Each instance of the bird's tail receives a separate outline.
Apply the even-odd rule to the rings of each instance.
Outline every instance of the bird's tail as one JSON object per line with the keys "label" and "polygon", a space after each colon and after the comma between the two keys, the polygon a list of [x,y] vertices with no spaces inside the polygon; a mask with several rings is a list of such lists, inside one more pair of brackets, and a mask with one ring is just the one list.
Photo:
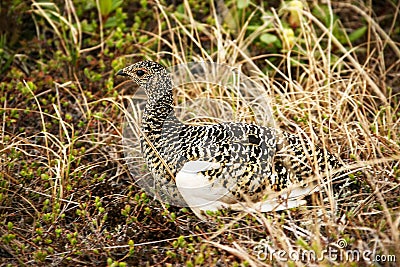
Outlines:
{"label": "bird's tail", "polygon": [[[315,183],[319,180],[319,184],[326,188],[332,188],[333,195],[338,199],[341,199],[360,190],[360,184],[354,175],[348,174],[343,165],[333,154],[317,146],[310,143],[296,135],[282,132],[278,139],[277,146],[277,152],[275,160],[275,169],[280,181],[287,184],[296,183],[302,183],[307,184],[311,181]],[[317,179],[321,177],[324,179]]]}

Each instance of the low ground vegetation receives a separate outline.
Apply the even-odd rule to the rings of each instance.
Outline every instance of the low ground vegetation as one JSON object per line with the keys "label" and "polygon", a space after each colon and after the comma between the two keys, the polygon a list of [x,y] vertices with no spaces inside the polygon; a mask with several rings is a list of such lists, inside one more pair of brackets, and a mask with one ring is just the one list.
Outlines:
{"label": "low ground vegetation", "polygon": [[[310,262],[323,266],[332,264],[355,265],[369,263],[367,259],[346,258],[346,251],[371,251],[381,265],[395,266],[394,257],[400,260],[399,234],[400,124],[400,40],[399,1],[328,1],[329,5],[316,1],[209,1],[143,1],[137,2],[111,0],[85,1],[57,0],[50,2],[6,0],[1,2],[0,35],[0,114],[2,118],[0,137],[0,257],[2,266],[29,265],[75,265],[144,266],[148,265],[225,266],[299,266]],[[321,196],[317,194],[313,206],[266,214],[251,214],[228,211],[210,215],[209,221],[199,221],[189,209],[170,206],[153,199],[137,183],[138,178],[145,179],[148,174],[139,153],[127,164],[124,154],[123,130],[125,116],[133,113],[128,108],[137,89],[133,84],[115,76],[116,71],[130,63],[149,58],[168,66],[202,60],[223,63],[240,68],[248,76],[262,83],[270,100],[275,122],[282,129],[293,132],[302,131],[316,143],[338,156],[364,187],[358,196],[350,196],[344,203],[353,204],[353,209],[342,213],[343,220],[332,214],[329,205],[318,205]],[[177,103],[189,101],[201,93],[178,87]],[[310,254],[322,255],[328,249],[337,249],[337,258],[317,259]],[[210,90],[207,96],[211,98],[220,92]],[[295,259],[304,252],[311,257]]]}

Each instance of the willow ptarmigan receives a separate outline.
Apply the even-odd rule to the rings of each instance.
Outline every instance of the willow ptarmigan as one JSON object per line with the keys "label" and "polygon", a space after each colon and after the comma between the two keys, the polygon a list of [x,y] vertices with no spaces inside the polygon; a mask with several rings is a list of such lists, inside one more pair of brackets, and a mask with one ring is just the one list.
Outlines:
{"label": "willow ptarmigan", "polygon": [[322,187],[315,176],[316,172],[324,174],[342,166],[334,156],[318,147],[307,143],[295,135],[272,128],[259,126],[254,124],[229,122],[210,125],[191,125],[180,122],[175,115],[173,103],[172,80],[170,75],[162,65],[151,61],[142,61],[119,70],[116,74],[129,77],[145,90],[148,98],[142,118],[141,150],[158,188],[173,198],[184,200],[197,216],[201,217],[201,211],[229,208],[236,210],[258,210],[262,212],[281,210],[300,206],[306,203],[303,197]]}

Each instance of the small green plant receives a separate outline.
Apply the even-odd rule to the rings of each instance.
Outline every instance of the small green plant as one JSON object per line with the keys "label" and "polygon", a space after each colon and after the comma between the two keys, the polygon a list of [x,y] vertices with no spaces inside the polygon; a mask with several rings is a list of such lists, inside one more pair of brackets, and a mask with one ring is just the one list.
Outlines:
{"label": "small green plant", "polygon": [[34,20],[40,30],[39,24],[40,24],[39,19],[43,19],[50,27],[54,32],[55,36],[57,36],[61,46],[60,48],[67,57],[68,60],[75,64],[79,58],[81,49],[82,39],[82,31],[80,26],[80,22],[75,12],[75,9],[72,2],[66,2],[67,6],[68,6],[67,11],[68,12],[67,16],[64,16],[63,13],[55,3],[45,2],[39,2],[33,1],[32,7],[32,11],[36,16]]}
{"label": "small green plant", "polygon": [[112,12],[116,10],[123,2],[123,0],[98,0],[99,5],[99,9],[101,14],[104,21],[108,18],[111,13]]}
{"label": "small green plant", "polygon": [[14,55],[12,51],[11,52],[7,46],[7,36],[5,33],[4,35],[0,35],[0,74],[4,73],[11,65],[14,59]]}
{"label": "small green plant", "polygon": [[[265,244],[276,250],[303,249],[318,252],[326,249],[326,244],[342,237],[353,246],[357,244],[364,248],[376,245],[379,254],[400,252],[398,238],[399,182],[400,176],[399,91],[397,77],[400,54],[397,39],[400,27],[394,19],[400,17],[393,1],[349,1],[345,2],[299,1],[178,1],[177,5],[168,1],[81,1],[40,1],[2,0],[0,9],[0,160],[0,236],[2,260],[10,265],[90,265],[94,262],[110,266],[182,265],[193,266],[214,265],[228,263],[233,266],[275,265],[277,259],[259,261],[253,253],[260,240],[269,239]],[[135,125],[140,123],[141,108],[129,111],[126,106],[142,106],[141,90],[115,76],[116,71],[140,59],[151,59],[166,65],[171,65],[203,60],[224,63],[239,69],[264,86],[266,96],[270,99],[277,127],[293,132],[301,131],[319,145],[336,154],[353,173],[348,177],[362,184],[362,190],[355,196],[344,197],[345,205],[353,204],[352,197],[360,197],[355,210],[341,212],[340,224],[331,207],[341,209],[344,205],[322,205],[323,192],[317,192],[310,197],[316,202],[304,208],[261,214],[255,211],[241,213],[228,210],[210,213],[206,220],[198,220],[190,209],[165,205],[142,191],[137,182],[149,178],[149,171],[140,154],[140,142],[125,143],[123,136],[125,114],[135,116]],[[175,88],[181,104],[197,98],[197,92]],[[372,90],[374,82],[385,97],[379,99]],[[226,112],[218,110],[218,118],[227,121]],[[347,264],[330,260],[316,264]],[[308,263],[289,261],[290,266],[300,266]],[[243,97],[254,92],[246,88]],[[219,97],[213,89],[209,97]]]}
{"label": "small green plant", "polygon": [[367,26],[365,25],[353,30],[351,33],[347,34],[347,33],[341,23],[340,24],[339,16],[330,12],[328,5],[315,5],[312,10],[312,14],[314,14],[318,19],[324,23],[327,28],[332,28],[332,33],[342,44],[346,45],[351,44],[359,40],[364,36],[367,31]]}

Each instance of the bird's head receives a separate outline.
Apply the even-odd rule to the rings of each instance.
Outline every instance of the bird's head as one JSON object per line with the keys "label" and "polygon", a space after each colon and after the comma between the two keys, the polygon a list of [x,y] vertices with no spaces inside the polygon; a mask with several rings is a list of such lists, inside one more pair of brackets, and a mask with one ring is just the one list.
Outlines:
{"label": "bird's head", "polygon": [[154,98],[165,97],[165,93],[168,92],[169,93],[172,89],[171,83],[171,79],[165,68],[161,64],[151,61],[141,61],[134,64],[128,66],[120,70],[116,73],[117,75],[126,76],[132,79],[135,83],[144,88],[149,98]]}
{"label": "bird's head", "polygon": [[128,66],[120,70],[116,73],[118,75],[125,76],[129,77],[134,81],[140,86],[146,86],[146,85],[148,81],[151,77],[156,75],[158,74],[162,75],[167,73],[166,72],[165,68],[160,64],[152,61],[141,61],[134,64]]}

